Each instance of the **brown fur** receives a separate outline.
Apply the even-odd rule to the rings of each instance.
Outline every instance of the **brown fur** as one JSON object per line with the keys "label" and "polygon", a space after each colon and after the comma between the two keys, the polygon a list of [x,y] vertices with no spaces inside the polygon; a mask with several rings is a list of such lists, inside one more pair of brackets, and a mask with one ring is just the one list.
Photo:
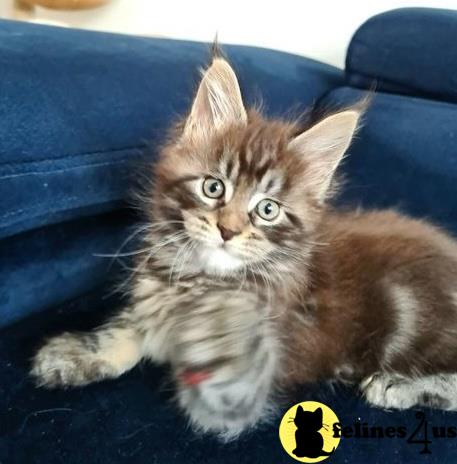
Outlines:
{"label": "brown fur", "polygon": [[[314,250],[311,268],[312,282],[305,291],[304,299],[316,301],[312,314],[297,304],[285,323],[286,343],[290,348],[289,382],[300,382],[333,377],[336,369],[343,364],[353,366],[355,378],[360,379],[382,369],[410,376],[457,371],[457,344],[455,336],[457,325],[457,309],[449,294],[457,289],[457,245],[448,237],[432,225],[404,217],[392,211],[346,213],[328,212],[323,217],[317,232],[318,241],[326,244]],[[382,353],[389,336],[395,330],[394,321],[396,308],[392,308],[385,293],[391,283],[401,284],[413,290],[420,304],[417,309],[422,323],[409,349],[395,357],[389,365],[383,365]],[[311,319],[310,327],[303,323],[303,319]]]}

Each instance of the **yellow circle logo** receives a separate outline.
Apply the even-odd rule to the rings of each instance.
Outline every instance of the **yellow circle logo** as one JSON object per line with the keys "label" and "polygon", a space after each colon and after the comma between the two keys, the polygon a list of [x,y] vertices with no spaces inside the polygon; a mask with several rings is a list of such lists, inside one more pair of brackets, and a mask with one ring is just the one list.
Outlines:
{"label": "yellow circle logo", "polygon": [[334,426],[336,423],[340,427],[338,418],[334,412],[327,406],[321,403],[312,401],[307,401],[295,405],[288,410],[283,417],[279,429],[279,435],[281,443],[286,452],[293,458],[298,461],[308,463],[314,463],[322,461],[331,456],[336,449],[340,441],[340,437],[334,437]]}

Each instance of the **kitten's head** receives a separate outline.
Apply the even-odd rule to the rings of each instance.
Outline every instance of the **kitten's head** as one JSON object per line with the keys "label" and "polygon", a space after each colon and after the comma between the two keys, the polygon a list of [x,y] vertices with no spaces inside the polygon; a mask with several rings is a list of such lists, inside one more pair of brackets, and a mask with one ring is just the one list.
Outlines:
{"label": "kitten's head", "polygon": [[209,273],[223,275],[256,270],[285,272],[294,270],[293,263],[305,259],[312,245],[312,235],[329,192],[335,170],[349,145],[359,119],[359,110],[353,109],[331,115],[304,132],[300,132],[296,124],[277,120],[266,120],[259,113],[245,109],[236,75],[228,63],[223,58],[216,58],[204,74],[190,112],[180,131],[162,151],[155,173],[155,188],[152,196],[154,220],[166,225],[160,226],[164,236],[168,234],[177,252],[181,249],[183,259]]}

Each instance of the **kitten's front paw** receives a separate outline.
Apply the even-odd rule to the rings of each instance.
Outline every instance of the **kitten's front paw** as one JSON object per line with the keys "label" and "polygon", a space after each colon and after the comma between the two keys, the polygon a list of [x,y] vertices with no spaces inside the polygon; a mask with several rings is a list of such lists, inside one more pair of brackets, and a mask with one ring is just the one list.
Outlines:
{"label": "kitten's front paw", "polygon": [[406,409],[412,407],[417,403],[417,399],[411,390],[410,386],[407,379],[392,374],[379,373],[381,374],[375,374],[365,379],[361,384],[362,391],[367,401],[371,404],[378,407],[386,409]]}
{"label": "kitten's front paw", "polygon": [[77,335],[67,333],[51,339],[39,350],[33,359],[32,364],[31,374],[34,378],[37,385],[50,388],[81,386],[109,377],[113,374],[111,366],[106,362],[95,357]]}

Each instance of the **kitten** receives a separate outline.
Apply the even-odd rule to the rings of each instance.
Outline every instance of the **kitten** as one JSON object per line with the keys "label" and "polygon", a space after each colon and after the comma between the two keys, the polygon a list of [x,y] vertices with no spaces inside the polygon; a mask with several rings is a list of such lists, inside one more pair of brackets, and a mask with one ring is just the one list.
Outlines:
{"label": "kitten", "polygon": [[266,119],[255,110],[246,111],[235,73],[225,59],[216,56],[202,79],[188,117],[163,148],[153,174],[154,183],[143,206],[150,218],[132,282],[130,304],[109,322],[90,333],[65,333],[47,341],[34,357],[32,373],[38,384],[47,387],[70,387],[119,376],[144,359],[170,364],[177,387],[177,402],[197,428],[230,439],[267,417],[278,395],[295,385],[326,379],[358,382],[369,403],[384,408],[408,408],[417,404],[457,410],[457,243],[442,231],[427,223],[407,218],[392,211],[338,212],[329,206],[335,172],[352,139],[362,112],[360,105],[328,116],[304,131],[295,123]]}
{"label": "kitten", "polygon": [[292,452],[295,456],[300,457],[317,458],[323,456],[330,456],[335,450],[328,452],[323,450],[324,440],[320,432],[320,430],[324,427],[323,420],[323,413],[322,408],[317,408],[314,412],[308,411],[304,411],[300,404],[297,408],[294,423],[297,428],[295,435],[296,447]]}

